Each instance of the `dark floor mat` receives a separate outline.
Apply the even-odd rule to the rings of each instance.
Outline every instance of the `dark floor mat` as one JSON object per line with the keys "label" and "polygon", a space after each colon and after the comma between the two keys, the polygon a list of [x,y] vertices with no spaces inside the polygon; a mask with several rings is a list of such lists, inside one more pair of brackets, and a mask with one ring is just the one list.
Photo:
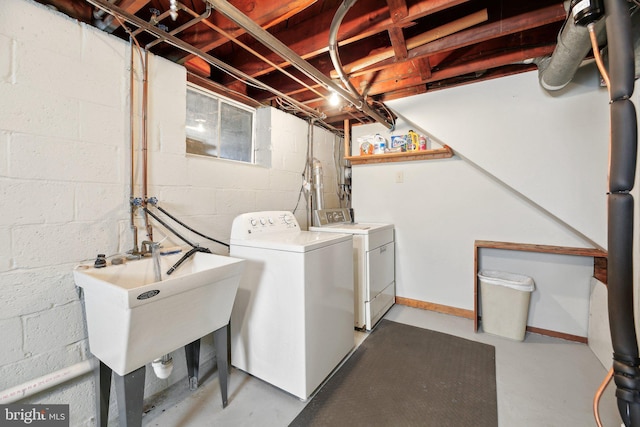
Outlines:
{"label": "dark floor mat", "polygon": [[294,426],[383,426],[494,427],[498,426],[495,371],[495,347],[488,345],[433,331],[386,320],[382,321],[347,361],[322,388],[290,425]]}

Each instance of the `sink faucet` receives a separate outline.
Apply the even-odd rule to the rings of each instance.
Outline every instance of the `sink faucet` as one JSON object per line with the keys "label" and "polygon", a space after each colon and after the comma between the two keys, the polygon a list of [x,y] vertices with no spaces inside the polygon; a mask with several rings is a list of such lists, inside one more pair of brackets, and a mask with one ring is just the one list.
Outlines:
{"label": "sink faucet", "polygon": [[160,264],[160,244],[158,243],[151,242],[150,246],[151,248],[151,252],[153,261],[155,278],[156,282],[162,281],[162,274]]}
{"label": "sink faucet", "polygon": [[153,253],[152,252],[152,247],[155,243],[152,241],[143,241],[141,244],[140,255],[144,256],[148,256]]}

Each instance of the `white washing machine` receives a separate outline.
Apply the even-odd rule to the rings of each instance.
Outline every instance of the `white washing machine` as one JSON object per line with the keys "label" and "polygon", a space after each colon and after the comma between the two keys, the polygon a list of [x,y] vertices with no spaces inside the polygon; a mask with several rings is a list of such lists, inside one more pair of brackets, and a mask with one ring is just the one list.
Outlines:
{"label": "white washing machine", "polygon": [[243,214],[235,218],[232,226],[230,256],[247,260],[245,272],[239,286],[231,317],[231,343],[232,365],[305,401],[351,351],[354,346],[353,317],[353,293],[352,236],[348,234],[336,234],[302,231],[292,212],[270,211]]}
{"label": "white washing machine", "polygon": [[354,323],[356,328],[364,328],[370,331],[395,302],[395,249],[393,224],[369,223],[352,223],[349,209],[340,208],[338,209],[327,209],[314,211],[314,223],[319,225],[310,228],[311,231],[330,233],[348,233],[353,235],[354,293]]}

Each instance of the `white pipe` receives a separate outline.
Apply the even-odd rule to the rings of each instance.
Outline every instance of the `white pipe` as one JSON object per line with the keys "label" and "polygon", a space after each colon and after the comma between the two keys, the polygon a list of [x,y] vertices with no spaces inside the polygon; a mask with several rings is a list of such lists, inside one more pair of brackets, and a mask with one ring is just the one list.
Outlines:
{"label": "white pipe", "polygon": [[48,389],[72,379],[78,377],[94,370],[98,365],[98,360],[94,357],[68,367],[40,377],[30,381],[0,392],[0,404],[8,404],[16,402],[32,395]]}

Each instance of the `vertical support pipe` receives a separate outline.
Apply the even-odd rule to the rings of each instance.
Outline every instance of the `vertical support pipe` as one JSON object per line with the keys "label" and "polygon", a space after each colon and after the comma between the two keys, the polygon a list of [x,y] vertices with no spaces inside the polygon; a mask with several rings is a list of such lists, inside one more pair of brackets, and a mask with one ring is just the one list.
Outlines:
{"label": "vertical support pipe", "polygon": [[312,175],[313,155],[313,145],[314,119],[309,119],[308,129],[307,148],[308,157],[306,162],[305,175],[309,188],[307,202],[307,227],[312,227],[312,220],[313,196],[314,192]]}
{"label": "vertical support pipe", "polygon": [[133,203],[134,197],[134,191],[135,155],[135,139],[134,100],[135,73],[134,60],[134,39],[130,35],[130,91],[129,95],[130,99],[129,111],[130,117],[130,195],[130,229],[132,230],[133,238],[133,246],[131,253],[136,256],[139,252],[137,229],[134,216],[135,214],[135,207]]}
{"label": "vertical support pipe", "polygon": [[[142,173],[143,191],[143,203],[146,203],[148,196],[148,80],[149,58],[149,50],[145,50],[143,87],[142,114],[142,155],[143,169]],[[149,241],[153,241],[153,232],[151,224],[148,217],[147,211],[145,209],[145,221],[148,239]]]}
{"label": "vertical support pipe", "polygon": [[609,50],[610,82],[610,110],[611,124],[608,211],[608,298],[610,327],[614,354],[613,358],[614,380],[617,387],[616,394],[620,416],[626,426],[640,427],[640,362],[635,325],[634,309],[633,234],[634,200],[630,192],[634,186],[637,151],[637,122],[634,104],[630,101],[634,87],[634,55],[629,8],[625,0],[605,0],[606,27]]}

